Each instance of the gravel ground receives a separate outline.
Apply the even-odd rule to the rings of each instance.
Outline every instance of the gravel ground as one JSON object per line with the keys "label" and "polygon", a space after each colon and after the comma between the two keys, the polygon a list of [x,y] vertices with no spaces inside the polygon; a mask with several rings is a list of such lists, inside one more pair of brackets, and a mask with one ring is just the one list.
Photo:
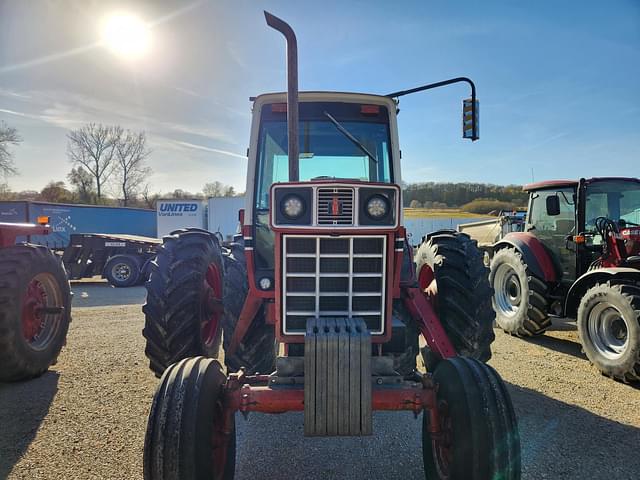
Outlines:
{"label": "gravel ground", "polygon": [[[141,329],[144,321],[139,307],[145,297],[143,288],[113,289],[103,283],[74,283],[74,319],[59,363],[41,378],[17,384],[0,384],[0,479],[125,479],[142,477],[142,445],[149,406],[157,381],[147,368]],[[640,455],[636,454],[640,438],[640,390],[602,377],[585,360],[571,325],[561,325],[559,329],[536,341],[521,341],[498,332],[491,363],[508,383],[520,423],[523,455],[523,479],[638,479]],[[292,413],[275,416],[251,414],[247,422],[238,415],[238,456],[237,479],[285,478],[289,479],[348,478],[423,479],[420,442],[420,423],[410,414],[381,412],[374,415],[374,438],[303,438],[301,414]]]}

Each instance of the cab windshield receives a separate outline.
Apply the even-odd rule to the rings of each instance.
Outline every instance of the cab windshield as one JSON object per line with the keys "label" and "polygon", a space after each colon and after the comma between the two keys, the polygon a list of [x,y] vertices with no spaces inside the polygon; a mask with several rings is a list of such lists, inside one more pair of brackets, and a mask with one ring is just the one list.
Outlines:
{"label": "cab windshield", "polygon": [[604,180],[588,184],[586,190],[586,227],[587,231],[595,231],[595,219],[599,217],[605,217],[618,223],[620,227],[640,225],[640,182],[617,180]]}
{"label": "cab windshield", "polygon": [[[299,168],[299,181],[305,181],[324,178],[357,180],[388,183],[392,182],[391,156],[388,121],[388,113],[386,107],[332,102],[311,103],[300,103],[299,142],[300,153]],[[286,113],[278,103],[274,105],[266,105],[263,110],[259,139],[258,166],[258,181],[256,190],[256,209],[268,209],[269,189],[272,183],[288,181],[287,130]],[[348,134],[343,133],[335,123],[336,121]],[[357,143],[349,139],[349,134],[356,139]]]}

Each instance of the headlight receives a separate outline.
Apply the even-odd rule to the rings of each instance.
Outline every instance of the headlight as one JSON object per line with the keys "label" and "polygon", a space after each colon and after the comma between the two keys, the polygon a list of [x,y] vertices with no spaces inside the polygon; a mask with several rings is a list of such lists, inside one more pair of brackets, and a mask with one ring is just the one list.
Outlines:
{"label": "headlight", "polygon": [[304,202],[299,196],[295,195],[287,195],[282,202],[282,211],[288,218],[293,219],[300,217],[304,212]]}
{"label": "headlight", "polygon": [[380,195],[373,195],[368,201],[366,207],[367,212],[370,217],[377,220],[383,218],[388,212],[389,207],[387,199]]}

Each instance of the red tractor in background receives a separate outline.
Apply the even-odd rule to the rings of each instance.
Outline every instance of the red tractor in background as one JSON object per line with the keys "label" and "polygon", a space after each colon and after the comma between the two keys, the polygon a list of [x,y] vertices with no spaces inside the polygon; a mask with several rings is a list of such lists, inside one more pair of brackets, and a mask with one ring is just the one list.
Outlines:
{"label": "red tractor in background", "polygon": [[622,381],[640,381],[640,178],[592,178],[575,181],[545,181],[524,186],[530,194],[525,232],[510,233],[493,247],[490,280],[495,292],[493,300],[497,323],[506,332],[523,337],[541,334],[551,326],[550,316],[576,318],[578,330],[583,349],[588,358],[603,374]]}
{"label": "red tractor in background", "polygon": [[[465,137],[477,140],[477,108],[474,85],[468,78],[458,78],[388,95],[328,92],[297,92],[297,41],[290,25],[265,12],[268,25],[281,32],[287,40],[288,92],[253,97],[246,208],[241,212],[242,235],[232,244],[221,244],[215,235],[199,229],[179,230],[165,237],[152,263],[144,310],[146,349],[152,371],[162,376],[149,416],[144,453],[144,475],[147,480],[233,479],[235,467],[235,413],[303,411],[305,436],[371,435],[373,410],[405,410],[423,417],[422,453],[427,479],[520,479],[519,433],[509,394],[499,375],[484,362],[490,358],[494,317],[487,269],[477,245],[466,235],[444,230],[426,236],[414,256],[404,230],[397,121],[398,96],[464,81],[472,87],[472,98],[463,104]],[[420,333],[428,347],[422,352],[428,373],[419,373],[416,368]],[[216,361],[222,345],[227,371]]]}
{"label": "red tractor in background", "polygon": [[49,233],[48,219],[44,217],[39,225],[11,223],[0,223],[0,382],[7,382],[28,379],[42,374],[55,362],[64,344],[70,321],[71,303],[71,293],[65,270],[60,259],[47,248],[43,246],[27,244],[16,244],[17,236],[44,235]]}

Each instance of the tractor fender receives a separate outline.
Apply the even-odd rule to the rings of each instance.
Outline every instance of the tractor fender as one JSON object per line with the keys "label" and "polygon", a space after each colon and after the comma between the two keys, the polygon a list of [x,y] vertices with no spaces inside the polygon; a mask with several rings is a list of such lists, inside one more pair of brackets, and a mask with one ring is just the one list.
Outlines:
{"label": "tractor fender", "polygon": [[494,244],[492,248],[494,252],[502,248],[511,247],[515,249],[522,255],[523,259],[527,266],[535,276],[547,282],[556,282],[558,277],[556,268],[551,257],[540,240],[530,233],[526,232],[510,232],[498,242]]}
{"label": "tractor fender", "polygon": [[579,277],[573,284],[568,291],[566,296],[564,309],[565,315],[570,318],[576,318],[578,307],[582,298],[588,289],[597,284],[613,280],[629,280],[640,281],[640,270],[627,267],[610,267],[595,269],[588,271]]}

